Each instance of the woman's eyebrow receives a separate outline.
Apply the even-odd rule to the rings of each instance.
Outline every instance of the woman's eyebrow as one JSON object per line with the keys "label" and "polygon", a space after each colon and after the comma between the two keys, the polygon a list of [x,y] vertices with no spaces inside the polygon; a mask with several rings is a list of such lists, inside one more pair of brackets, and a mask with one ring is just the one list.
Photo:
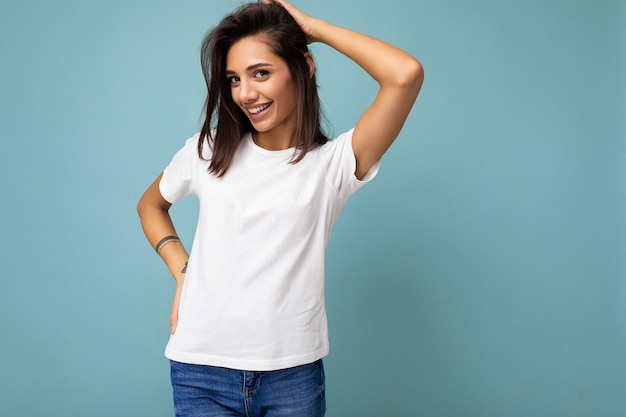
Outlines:
{"label": "woman's eyebrow", "polygon": [[[246,68],[246,72],[248,72],[264,67],[273,66],[269,63],[261,62],[249,66]],[[227,75],[236,75],[236,73],[234,70],[226,69],[226,71],[225,71]]]}

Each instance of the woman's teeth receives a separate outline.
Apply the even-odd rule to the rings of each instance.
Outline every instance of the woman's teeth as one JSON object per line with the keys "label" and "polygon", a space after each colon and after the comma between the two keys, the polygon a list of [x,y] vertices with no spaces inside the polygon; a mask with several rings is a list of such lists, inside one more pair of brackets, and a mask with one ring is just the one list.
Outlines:
{"label": "woman's teeth", "polygon": [[266,104],[265,104],[252,108],[248,109],[248,112],[252,114],[256,114],[266,109],[267,108],[272,104],[270,103]]}

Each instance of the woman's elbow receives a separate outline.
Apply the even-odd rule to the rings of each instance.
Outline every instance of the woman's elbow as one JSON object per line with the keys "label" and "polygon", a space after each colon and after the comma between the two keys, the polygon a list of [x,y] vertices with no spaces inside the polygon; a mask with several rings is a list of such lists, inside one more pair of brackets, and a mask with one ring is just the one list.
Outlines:
{"label": "woman's elbow", "polygon": [[145,193],[138,201],[136,205],[137,214],[138,214],[141,219],[143,213],[144,213],[147,206],[148,206],[145,200]]}
{"label": "woman's elbow", "polygon": [[138,201],[136,207],[137,212],[140,218],[146,213],[155,210],[166,212],[168,211],[170,204],[165,201],[162,197],[155,195],[149,188],[142,196]]}
{"label": "woman's elbow", "polygon": [[417,94],[421,88],[424,78],[424,70],[422,65],[420,61],[412,57],[407,63],[404,72],[403,70],[404,76],[401,82],[404,88],[409,88]]}
{"label": "woman's elbow", "polygon": [[136,207],[137,212],[140,217],[147,211],[149,211],[153,209],[157,209],[166,212],[170,209],[171,204],[162,197],[159,186],[161,178],[161,174],[155,181],[149,186],[138,201]]}

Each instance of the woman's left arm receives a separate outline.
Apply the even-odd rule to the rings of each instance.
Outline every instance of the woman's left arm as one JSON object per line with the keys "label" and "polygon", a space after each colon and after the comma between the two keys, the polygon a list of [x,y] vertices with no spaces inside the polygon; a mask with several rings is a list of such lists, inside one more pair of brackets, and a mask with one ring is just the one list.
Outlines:
{"label": "woman's left arm", "polygon": [[353,149],[357,163],[355,174],[360,180],[367,172],[383,155],[398,135],[410,111],[421,88],[423,80],[423,69],[419,61],[407,53],[398,48],[372,37],[313,18],[305,14],[288,2],[281,0],[275,0],[289,12],[299,24],[311,42],[317,41],[326,44],[351,59],[365,70],[379,85],[379,90],[374,101],[365,111],[357,122],[353,136]]}

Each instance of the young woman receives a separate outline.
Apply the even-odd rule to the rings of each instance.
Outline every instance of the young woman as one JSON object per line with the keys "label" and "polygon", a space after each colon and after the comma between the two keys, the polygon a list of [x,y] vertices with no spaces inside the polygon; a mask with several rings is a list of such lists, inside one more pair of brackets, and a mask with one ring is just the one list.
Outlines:
{"label": "young woman", "polygon": [[[165,354],[170,359],[175,408],[178,416],[320,416],[325,414],[323,358],[329,352],[326,314],[324,304],[324,250],[333,225],[349,196],[377,174],[380,159],[402,128],[422,85],[423,73],[420,63],[408,54],[384,42],[307,15],[283,0],[267,0],[242,6],[219,23],[204,39],[201,56],[208,91],[205,107],[205,118],[201,131],[188,140],[138,202],[138,210],[146,237],[165,262],[177,284],[170,317],[171,335]],[[353,60],[379,83],[378,95],[353,128],[330,141],[321,130],[314,61],[306,45],[312,42],[322,42]],[[190,257],[178,238],[167,209],[188,194],[197,194],[200,204],[198,223]]]}

